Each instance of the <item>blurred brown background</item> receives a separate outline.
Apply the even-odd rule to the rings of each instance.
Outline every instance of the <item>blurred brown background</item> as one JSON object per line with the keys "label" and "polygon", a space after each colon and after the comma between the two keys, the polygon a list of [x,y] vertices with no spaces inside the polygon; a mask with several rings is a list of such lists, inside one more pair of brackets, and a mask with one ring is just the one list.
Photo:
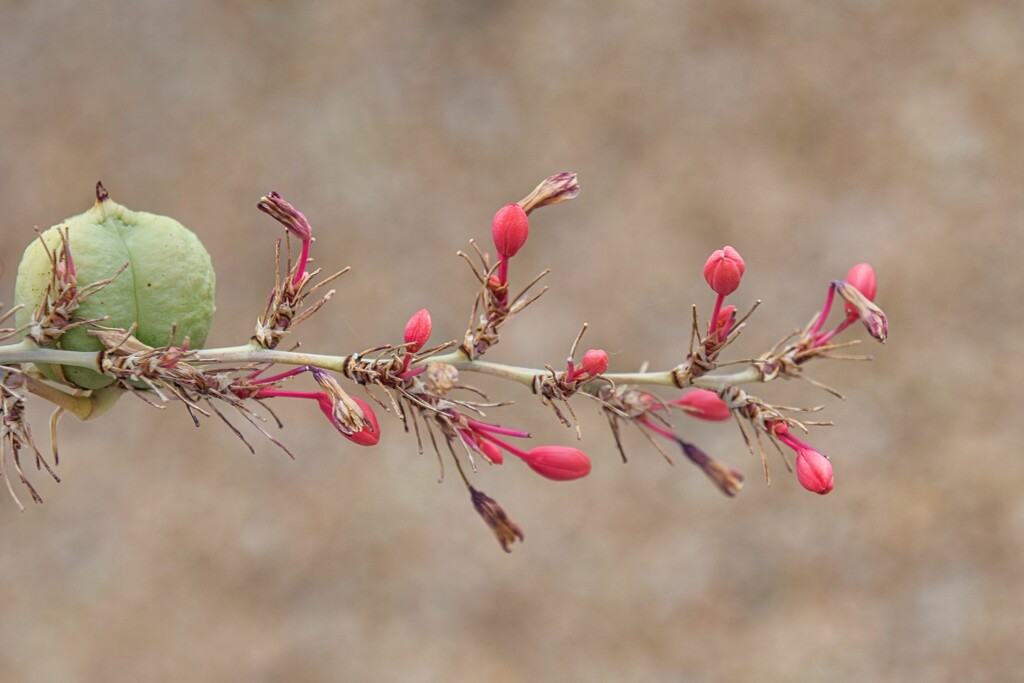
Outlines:
{"label": "blurred brown background", "polygon": [[[583,320],[592,324],[586,342],[612,351],[614,368],[672,365],[684,351],[690,304],[712,305],[699,270],[710,250],[732,243],[749,265],[737,302],[765,301],[733,355],[756,354],[814,313],[829,282],[863,259],[875,264],[892,337],[872,364],[817,363],[810,374],[847,392],[845,404],[800,383],[755,387],[766,399],[825,406],[837,425],[812,439],[835,463],[837,489],[825,499],[803,492],[776,460],[770,489],[733,428],[679,423],[695,441],[748,474],[747,488],[727,501],[685,462],[671,468],[635,434],[624,467],[596,410],[578,402],[595,471],[583,482],[554,485],[513,462],[475,478],[526,529],[527,541],[505,556],[475,514],[453,472],[438,486],[436,463],[386,415],[383,446],[364,452],[337,438],[315,410],[282,406],[294,462],[254,434],[255,457],[218,423],[197,430],[176,405],[161,413],[130,399],[100,423],[63,423],[60,486],[35,476],[47,503],[22,513],[0,500],[0,679],[7,681],[455,681],[459,680],[772,681],[1012,680],[1024,678],[1024,525],[1022,433],[1013,398],[1021,385],[1024,204],[1024,9],[1015,2],[338,3],[154,2],[120,6],[57,2],[4,2],[0,30],[0,163],[2,299],[10,301],[18,259],[32,232],[88,207],[98,178],[122,204],[175,216],[202,236],[217,267],[219,312],[210,343],[225,346],[247,338],[270,285],[275,224],[254,209],[260,195],[273,187],[306,211],[317,231],[316,256],[324,267],[353,265],[329,308],[300,331],[307,349],[340,353],[398,339],[410,313],[429,305],[438,339],[462,334],[474,283],[454,253],[472,237],[486,240],[493,211],[557,170],[579,171],[583,192],[576,201],[535,214],[531,241],[514,267],[519,277],[553,265],[550,295],[519,319],[490,358],[519,363],[559,362]],[[540,441],[573,441],[523,389],[480,382],[519,403],[495,414],[505,423],[530,425]],[[45,441],[47,408],[34,403],[36,433]]]}

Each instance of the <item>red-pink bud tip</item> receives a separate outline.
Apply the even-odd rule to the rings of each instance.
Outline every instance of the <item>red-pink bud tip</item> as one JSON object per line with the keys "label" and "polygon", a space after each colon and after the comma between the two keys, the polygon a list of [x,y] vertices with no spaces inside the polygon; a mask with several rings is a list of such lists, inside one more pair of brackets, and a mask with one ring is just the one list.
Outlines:
{"label": "red-pink bud tip", "polygon": [[557,481],[565,481],[577,479],[585,476],[591,471],[591,462],[586,454],[575,448],[559,446],[542,446],[531,449],[522,458],[529,467],[542,476]]}
{"label": "red-pink bud tip", "polygon": [[[861,263],[852,267],[846,277],[846,282],[857,288],[864,297],[873,302],[877,292],[877,280],[873,269],[869,263]],[[847,315],[858,315],[857,311],[851,304],[847,303],[845,307]]]}
{"label": "red-pink bud tip", "polygon": [[729,407],[715,392],[703,389],[693,389],[685,394],[680,398],[670,402],[673,405],[680,406],[691,416],[710,421],[721,421],[728,420],[731,415]]}
{"label": "red-pink bud tip", "polygon": [[581,361],[580,368],[591,377],[595,377],[606,372],[609,364],[608,354],[604,350],[598,349],[591,349],[586,351]]}
{"label": "red-pink bud tip", "polygon": [[496,212],[492,222],[492,232],[495,245],[498,253],[502,259],[508,259],[515,255],[526,242],[529,232],[529,221],[526,213],[520,205],[513,203],[503,207]]}
{"label": "red-pink bud tip", "polygon": [[501,465],[504,461],[503,453],[497,445],[491,442],[481,439],[478,443],[479,448],[485,457],[494,465]]}
{"label": "red-pink bud tip", "polygon": [[826,456],[812,449],[800,449],[797,453],[795,468],[799,483],[807,490],[822,495],[826,494],[833,490],[834,486],[833,470],[830,462]]}
{"label": "red-pink bud tip", "polygon": [[432,329],[432,322],[429,312],[424,308],[419,311],[412,316],[407,323],[404,333],[404,339],[408,346],[408,350],[413,353],[421,349],[427,341],[430,336]]}
{"label": "red-pink bud tip", "polygon": [[745,264],[742,258],[736,250],[729,245],[722,249],[714,251],[704,265],[703,272],[705,278],[712,290],[723,296],[729,295],[737,289],[745,269]]}

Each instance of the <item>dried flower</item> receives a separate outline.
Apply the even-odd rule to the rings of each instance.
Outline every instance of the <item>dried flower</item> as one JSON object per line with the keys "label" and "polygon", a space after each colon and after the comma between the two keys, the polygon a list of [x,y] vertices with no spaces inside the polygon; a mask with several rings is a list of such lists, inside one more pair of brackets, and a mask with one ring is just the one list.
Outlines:
{"label": "dried flower", "polygon": [[580,187],[577,180],[577,174],[572,172],[564,172],[549,177],[543,181],[526,197],[518,202],[527,215],[535,209],[575,198],[580,193]]}
{"label": "dried flower", "polygon": [[744,478],[741,473],[730,468],[718,460],[709,456],[693,444],[677,439],[686,456],[705,473],[712,482],[727,496],[733,497],[742,490]]}
{"label": "dried flower", "polygon": [[722,249],[714,251],[704,265],[703,272],[705,278],[712,290],[722,296],[729,295],[737,289],[745,269],[745,263],[737,251],[732,246],[726,246]]}
{"label": "dried flower", "polygon": [[510,545],[517,540],[524,541],[524,535],[520,527],[510,519],[498,503],[481,491],[469,486],[469,490],[474,508],[492,531],[505,552],[511,552]]}
{"label": "dried flower", "polygon": [[[331,412],[328,416],[338,430],[347,435],[361,432],[367,425],[372,411],[366,412],[363,407],[370,408],[365,402],[348,395],[333,376],[321,369],[315,367],[310,370],[316,381],[326,393],[331,403]],[[376,424],[372,432],[377,433]]]}
{"label": "dried flower", "polygon": [[258,206],[259,210],[269,215],[279,222],[292,234],[304,242],[311,240],[311,228],[309,222],[303,214],[282,198],[280,194],[275,191],[271,191],[260,199]]}
{"label": "dried flower", "polygon": [[338,431],[347,439],[358,445],[367,446],[372,446],[378,443],[380,436],[380,431],[375,414],[370,406],[363,400],[355,397],[349,397],[359,408],[363,415],[364,426],[359,430],[351,431],[343,427],[336,414],[337,406],[324,392],[318,392],[317,400],[321,410]]}
{"label": "dried flower", "polygon": [[838,281],[834,283],[836,290],[853,310],[855,315],[859,316],[871,336],[880,342],[884,342],[887,338],[888,330],[887,317],[883,311],[863,294],[858,288],[844,281]]}

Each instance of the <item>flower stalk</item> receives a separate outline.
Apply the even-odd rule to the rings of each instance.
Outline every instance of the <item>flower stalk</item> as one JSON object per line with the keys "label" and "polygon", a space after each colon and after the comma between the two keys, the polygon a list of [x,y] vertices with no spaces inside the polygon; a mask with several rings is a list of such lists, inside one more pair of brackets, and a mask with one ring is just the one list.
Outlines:
{"label": "flower stalk", "polygon": [[[30,326],[0,329],[0,339],[21,339],[0,347],[0,384],[5,412],[0,474],[9,488],[15,480],[41,501],[24,473],[18,453],[33,452],[38,467],[50,467],[36,448],[24,417],[24,393],[35,393],[58,407],[51,425],[66,412],[84,420],[104,415],[124,393],[154,404],[181,402],[195,422],[217,415],[253,450],[228,415],[239,416],[287,452],[283,444],[262,426],[262,411],[275,401],[297,401],[316,406],[338,434],[357,445],[373,447],[383,435],[377,413],[388,413],[414,434],[420,451],[432,447],[444,478],[445,463],[453,463],[470,495],[472,505],[506,551],[525,535],[494,500],[471,485],[469,478],[479,461],[498,467],[509,453],[546,479],[565,481],[586,477],[594,463],[581,449],[564,445],[518,446],[508,440],[530,440],[530,431],[493,423],[487,414],[512,402],[491,400],[464,379],[471,375],[484,375],[527,388],[581,439],[582,435],[572,403],[594,405],[606,417],[623,460],[627,459],[620,430],[636,428],[670,463],[674,458],[660,445],[666,443],[701,470],[724,495],[736,496],[743,487],[743,474],[699,449],[673,421],[680,414],[715,424],[736,421],[751,452],[763,437],[794,450],[798,483],[814,493],[827,494],[834,486],[831,461],[792,432],[815,424],[798,420],[800,410],[775,406],[740,388],[784,378],[806,379],[806,365],[818,358],[847,358],[836,351],[855,342],[837,343],[834,339],[859,319],[873,338],[883,342],[888,332],[888,320],[874,301],[877,288],[871,266],[862,263],[828,286],[824,307],[802,332],[787,336],[755,359],[724,362],[719,359],[746,326],[756,304],[742,317],[725,299],[737,291],[747,265],[731,245],[714,252],[704,263],[703,276],[716,296],[709,318],[701,318],[693,307],[688,350],[668,369],[612,369],[609,353],[593,347],[577,355],[585,324],[562,361],[521,366],[481,358],[499,342],[502,328],[547,290],[535,288],[547,271],[521,285],[512,286],[510,260],[528,246],[531,212],[575,198],[580,190],[575,173],[560,173],[543,180],[526,198],[499,208],[490,225],[496,260],[473,243],[476,261],[460,251],[478,285],[464,334],[429,347],[435,328],[426,307],[410,316],[398,339],[342,355],[276,348],[298,325],[319,311],[335,292],[321,289],[347,269],[312,284],[320,270],[309,270],[313,233],[306,216],[274,191],[262,197],[257,205],[302,244],[297,260],[283,259],[279,242],[275,257],[274,284],[253,336],[243,345],[196,349],[186,341],[154,347],[141,342],[130,329],[105,328],[98,319],[80,320],[74,314],[77,299],[103,290],[107,281],[79,287],[66,235],[63,250],[54,255],[54,291],[61,295],[35,313]],[[84,391],[48,380],[37,370],[42,366],[86,368],[110,377],[115,383],[105,389]],[[63,327],[82,326],[104,346],[99,352],[61,349]],[[845,302],[842,321],[829,330],[824,326],[838,294]]]}

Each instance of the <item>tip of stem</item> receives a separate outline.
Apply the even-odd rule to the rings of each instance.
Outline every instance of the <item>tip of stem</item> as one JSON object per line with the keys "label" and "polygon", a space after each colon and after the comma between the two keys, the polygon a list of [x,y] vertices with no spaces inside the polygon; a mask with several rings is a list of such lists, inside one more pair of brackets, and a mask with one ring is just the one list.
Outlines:
{"label": "tip of stem", "polygon": [[104,186],[101,181],[97,181],[96,186],[95,193],[97,202],[103,202],[109,200],[109,194]]}

